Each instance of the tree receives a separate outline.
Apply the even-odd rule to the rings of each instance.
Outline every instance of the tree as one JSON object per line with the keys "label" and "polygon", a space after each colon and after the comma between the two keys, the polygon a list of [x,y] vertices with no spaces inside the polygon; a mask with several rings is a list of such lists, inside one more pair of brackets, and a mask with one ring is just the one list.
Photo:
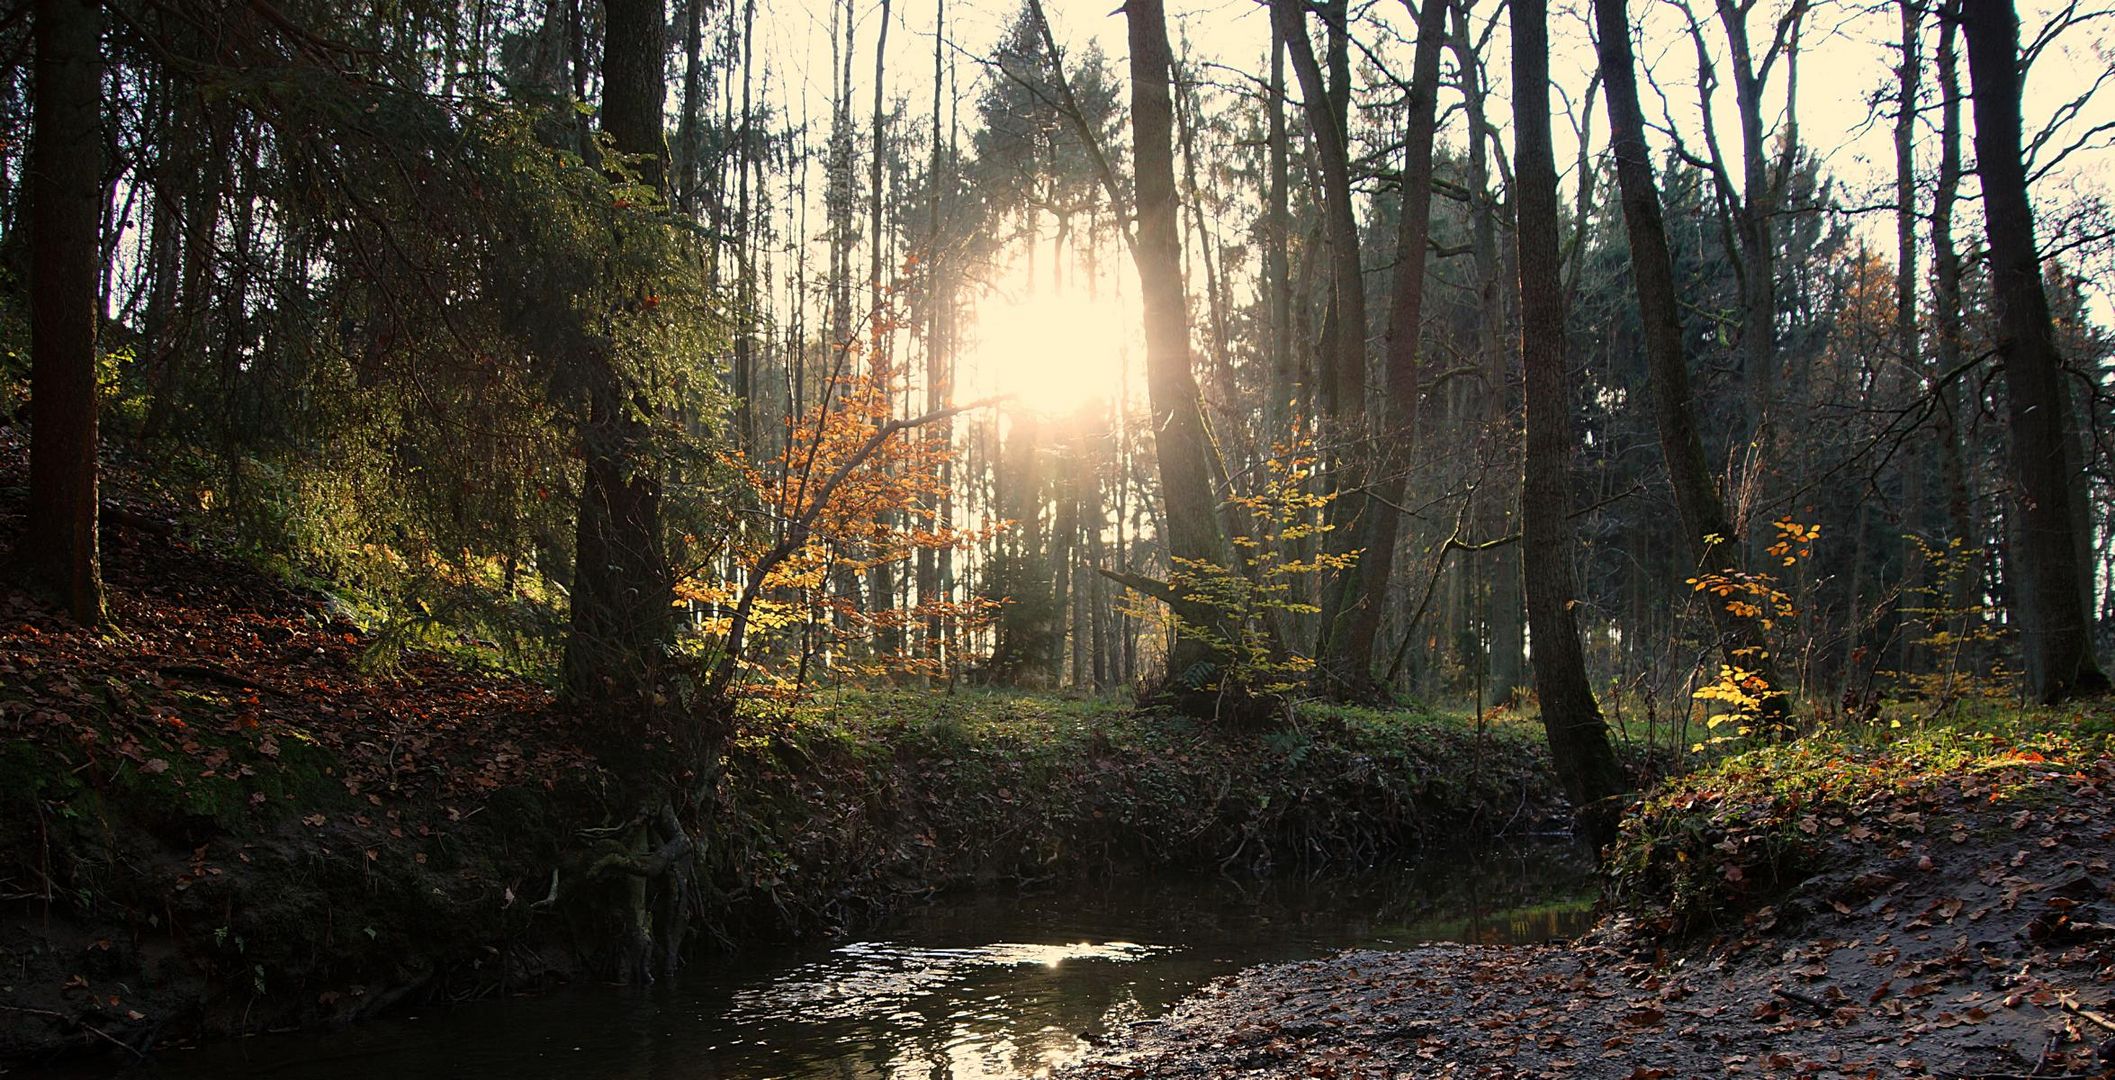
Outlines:
{"label": "tree", "polygon": [[[635,763],[648,760],[664,714],[657,689],[659,660],[673,638],[674,581],[662,535],[662,463],[652,424],[659,404],[621,363],[616,344],[605,335],[590,334],[580,363],[590,411],[581,437],[587,470],[578,513],[571,637],[567,647],[568,687],[577,698],[613,700],[624,722],[609,732],[603,755],[636,790],[640,810],[625,832],[622,849],[605,854],[602,872],[616,877],[623,902],[613,972],[629,982],[647,983],[678,968],[691,914],[689,862],[694,846],[662,769]],[[658,202],[666,197],[669,154],[663,128],[666,35],[664,0],[606,0],[601,125],[626,168],[646,198]],[[716,756],[720,715],[705,718],[706,731],[686,732],[686,759],[670,769],[708,767]],[[642,283],[633,303],[644,307],[649,294]]]}
{"label": "tree", "polygon": [[35,64],[34,135],[28,167],[32,238],[31,275],[32,402],[34,407],[28,529],[23,541],[23,562],[32,575],[61,596],[74,618],[87,625],[101,621],[105,605],[99,558],[97,349],[103,144],[101,119],[100,0],[38,0],[34,8]]}
{"label": "tree", "polygon": [[1982,178],[1996,349],[2006,380],[2012,468],[2015,480],[2012,570],[2019,581],[2012,600],[2022,639],[2029,696],[2045,704],[2107,692],[2111,685],[2093,657],[2091,620],[2081,600],[2082,567],[2074,543],[2072,505],[2077,466],[2066,430],[2067,407],[2053,321],[2043,285],[2021,138],[2021,83],[2017,15],[2010,0],[1963,0],[1959,21],[1968,51],[1978,173]]}
{"label": "tree", "polygon": [[[1697,568],[1708,573],[1732,572],[1740,560],[1722,500],[1707,463],[1692,398],[1670,247],[1650,161],[1625,0],[1594,0],[1600,65],[1606,91],[1611,143],[1629,245],[1632,276],[1643,326],[1653,410],[1663,457],[1686,541]],[[1707,606],[1731,667],[1755,672],[1768,689],[1765,719],[1776,720],[1785,714],[1784,688],[1755,625],[1712,602]]]}
{"label": "tree", "polygon": [[1372,683],[1374,650],[1379,636],[1403,516],[1400,510],[1412,461],[1420,392],[1419,372],[1426,257],[1431,219],[1434,138],[1440,64],[1449,0],[1421,0],[1407,114],[1394,282],[1391,289],[1383,399],[1380,412],[1385,424],[1374,499],[1360,523],[1360,560],[1343,581],[1347,592],[1336,603],[1343,625],[1330,635],[1331,652],[1321,660],[1336,667],[1335,675],[1362,691]]}
{"label": "tree", "polygon": [[[1786,184],[1798,150],[1796,102],[1798,38],[1810,0],[1793,0],[1778,19],[1759,57],[1748,24],[1756,0],[1713,0],[1726,43],[1725,61],[1731,72],[1739,130],[1742,181],[1737,195],[1716,137],[1710,134],[1708,110],[1705,119],[1711,170],[1719,188],[1722,204],[1733,213],[1741,312],[1740,341],[1742,372],[1748,391],[1746,431],[1756,430],[1768,420],[1776,387],[1778,288],[1776,227]],[[1770,73],[1781,58],[1788,68],[1787,118],[1773,162],[1762,111]],[[1715,81],[1700,27],[1693,19],[1690,28],[1701,68],[1700,94],[1709,110],[1710,87]]]}
{"label": "tree", "polygon": [[[581,438],[587,470],[578,513],[571,635],[566,650],[567,687],[582,700],[596,700],[615,690],[621,698],[636,702],[650,698],[659,658],[672,637],[673,584],[661,527],[661,464],[652,428],[656,406],[625,370],[607,337],[591,334],[580,364],[590,411]],[[601,123],[616,150],[627,157],[638,185],[656,200],[664,196],[668,155],[661,119],[665,93],[663,0],[607,0]]]}
{"label": "tree", "polygon": [[[1161,0],[1132,0],[1126,7],[1130,48],[1136,229],[1133,252],[1141,284],[1149,402],[1166,519],[1166,546],[1173,564],[1225,566],[1228,560],[1211,483],[1210,455],[1191,358],[1178,229],[1179,208],[1174,175],[1170,48]],[[1179,586],[1169,594],[1179,627],[1167,656],[1166,693],[1193,711],[1209,712],[1215,695],[1209,692],[1226,659],[1210,633],[1220,616],[1207,606],[1184,599]]]}
{"label": "tree", "polygon": [[[1329,421],[1328,437],[1329,481],[1339,498],[1327,508],[1332,529],[1324,538],[1325,551],[1340,561],[1352,556],[1362,522],[1371,512],[1364,486],[1370,472],[1361,465],[1366,444],[1366,335],[1368,326],[1358,223],[1351,184],[1347,129],[1335,95],[1313,53],[1300,0],[1270,0],[1275,34],[1284,40],[1299,86],[1322,182],[1321,196],[1329,265],[1332,352],[1321,360],[1320,396]],[[1333,694],[1364,687],[1367,673],[1342,664],[1334,637],[1337,618],[1359,582],[1353,562],[1325,576],[1321,636],[1316,649],[1320,670]],[[1327,17],[1333,50],[1342,26],[1329,20],[1343,13],[1334,9]]]}
{"label": "tree", "polygon": [[1629,788],[1609,742],[1606,727],[1587,677],[1576,619],[1577,589],[1573,568],[1568,471],[1575,438],[1566,365],[1555,164],[1551,143],[1546,0],[1511,0],[1516,240],[1521,331],[1520,346],[1527,430],[1521,513],[1523,581],[1534,651],[1534,678],[1552,761],[1585,832],[1597,846],[1613,840],[1619,807],[1614,800]]}
{"label": "tree", "polygon": [[[1953,239],[1953,222],[1961,178],[1961,98],[1958,75],[1958,0],[1948,0],[1940,24],[1940,40],[1937,50],[1937,78],[1940,94],[1939,162],[1931,205],[1933,337],[1931,380],[1934,403],[1934,433],[1948,522],[1955,541],[1980,548],[1980,531],[1976,528],[1960,436],[1960,392],[1952,377],[1960,365],[1964,346],[1961,308],[1963,265]],[[1945,605],[1956,613],[1965,613],[1982,593],[1982,573],[1973,571],[1957,573]],[[1953,633],[1966,636],[1965,617],[1956,614]]]}

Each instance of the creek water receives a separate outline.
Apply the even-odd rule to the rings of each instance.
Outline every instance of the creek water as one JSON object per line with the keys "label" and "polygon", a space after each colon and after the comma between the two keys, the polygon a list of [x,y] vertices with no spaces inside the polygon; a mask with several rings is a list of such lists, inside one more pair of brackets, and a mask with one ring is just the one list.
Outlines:
{"label": "creek water", "polygon": [[1348,947],[1392,948],[1436,941],[1523,942],[1570,936],[1584,929],[1591,890],[1587,859],[1569,846],[1542,844],[1469,853],[1427,854],[1401,866],[1320,877],[1256,879],[1150,875],[1053,891],[973,893],[943,898],[845,942],[748,949],[732,957],[700,962],[676,981],[646,991],[586,985],[535,998],[482,1002],[442,1012],[377,1021],[330,1034],[269,1036],[161,1055],[148,1072],[169,1077],[257,1077],[266,1080],[607,1078],[611,1080],[1002,1080],[1040,1076],[1087,1053],[1094,1038],[1151,1020],[1213,978],[1254,964],[1310,958]]}

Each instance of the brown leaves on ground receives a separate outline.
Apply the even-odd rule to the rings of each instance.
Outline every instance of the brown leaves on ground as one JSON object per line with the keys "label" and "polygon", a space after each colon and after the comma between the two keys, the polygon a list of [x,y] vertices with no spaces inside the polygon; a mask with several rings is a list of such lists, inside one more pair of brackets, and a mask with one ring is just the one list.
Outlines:
{"label": "brown leaves on ground", "polygon": [[[501,788],[537,792],[596,778],[578,727],[534,684],[473,672],[439,655],[412,653],[387,677],[362,672],[363,635],[321,595],[303,595],[176,527],[167,503],[139,492],[132,470],[106,474],[103,547],[111,615],[103,627],[85,630],[11,580],[0,580],[0,787],[0,887],[25,905],[0,924],[0,955],[12,974],[0,1020],[0,1057],[80,1046],[137,1050],[156,1036],[349,1016],[389,999],[381,990],[411,965],[492,964],[479,945],[541,864],[523,856],[507,862],[464,838],[492,823],[478,818]],[[25,468],[20,436],[0,428],[0,539],[20,533]]]}
{"label": "brown leaves on ground", "polygon": [[[299,810],[314,826],[318,801],[363,807],[377,818],[400,818],[415,803],[436,820],[470,813],[485,794],[510,785],[550,786],[590,765],[573,727],[545,690],[527,682],[477,673],[438,655],[412,653],[386,678],[360,671],[363,636],[319,595],[302,595],[243,563],[185,541],[163,505],[126,491],[122,474],[104,487],[106,500],[127,506],[122,521],[103,530],[104,574],[110,590],[110,618],[103,628],[85,630],[11,581],[0,582],[0,739],[50,754],[65,772],[94,787],[160,786],[177,807],[222,813],[231,802],[258,816]],[[18,438],[0,443],[0,490],[20,484],[23,470]],[[0,536],[19,530],[20,499],[0,497]]]}
{"label": "brown leaves on ground", "polygon": [[2076,1077],[2108,1075],[2115,1062],[2115,873],[2115,816],[2108,807],[2115,762],[2100,755],[2086,762],[2017,761],[2000,771],[1967,769],[1908,785],[1848,816],[1784,822],[1828,846],[1828,867],[1712,940],[1684,944],[1665,940],[1661,922],[1633,915],[1610,919],[1580,943],[1532,947],[1436,946],[1395,953],[1361,952],[1301,964],[1254,969],[1212,986],[1163,1023],[1148,1025],[1071,1073],[1072,1077],[1582,1077],[1645,1080],[1697,1077]]}

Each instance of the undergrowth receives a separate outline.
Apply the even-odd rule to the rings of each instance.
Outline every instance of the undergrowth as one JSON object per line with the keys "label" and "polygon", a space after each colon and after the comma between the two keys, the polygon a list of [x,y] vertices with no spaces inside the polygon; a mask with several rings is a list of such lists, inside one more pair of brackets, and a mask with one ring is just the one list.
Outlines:
{"label": "undergrowth", "polygon": [[1556,803],[1544,749],[1524,731],[1476,732],[1448,719],[1401,712],[1321,710],[1280,731],[1231,732],[1180,716],[1140,711],[1107,701],[996,694],[847,693],[782,714],[748,717],[728,759],[711,873],[734,910],[796,932],[846,925],[866,908],[912,893],[983,881],[1021,882],[1111,874],[1147,867],[1260,870],[1323,864],[1362,866],[1425,843],[1530,829],[1548,820]]}

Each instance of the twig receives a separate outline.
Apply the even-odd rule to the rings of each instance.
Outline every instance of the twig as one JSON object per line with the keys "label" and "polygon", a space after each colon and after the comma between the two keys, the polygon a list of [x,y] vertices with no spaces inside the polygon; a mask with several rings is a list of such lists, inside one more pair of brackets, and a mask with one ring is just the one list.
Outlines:
{"label": "twig", "polygon": [[1172,585],[1146,576],[1099,566],[1092,566],[1095,572],[1112,581],[1152,597],[1172,606],[1178,605],[1182,600]]}
{"label": "twig", "polygon": [[221,684],[236,689],[261,691],[282,697],[288,696],[284,691],[217,667],[199,664],[173,664],[156,667],[156,673],[167,676],[184,677]]}
{"label": "twig", "polygon": [[2058,1003],[2064,1010],[2089,1021],[2107,1030],[2115,1031],[2115,1021],[2104,1014],[2081,1006],[2067,996],[2059,996]]}
{"label": "twig", "polygon": [[148,1056],[135,1046],[108,1033],[82,1019],[56,1011],[38,1008],[0,1004],[0,1010],[38,1016],[66,1023],[124,1049],[139,1061],[146,1061]]}
{"label": "twig", "polygon": [[170,523],[106,503],[101,506],[99,511],[102,521],[131,531],[147,533],[156,536],[166,538],[174,536],[176,530]]}
{"label": "twig", "polygon": [[1804,994],[1779,987],[1773,987],[1771,993],[1786,1000],[1806,1007],[1822,1017],[1832,1016],[1835,1012],[1829,1005],[1817,999]]}

